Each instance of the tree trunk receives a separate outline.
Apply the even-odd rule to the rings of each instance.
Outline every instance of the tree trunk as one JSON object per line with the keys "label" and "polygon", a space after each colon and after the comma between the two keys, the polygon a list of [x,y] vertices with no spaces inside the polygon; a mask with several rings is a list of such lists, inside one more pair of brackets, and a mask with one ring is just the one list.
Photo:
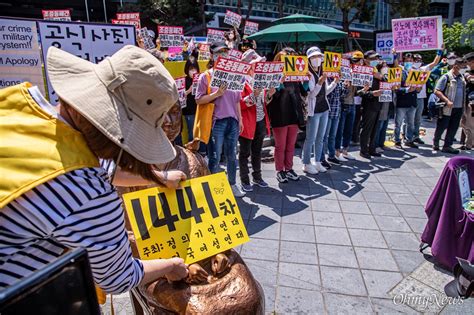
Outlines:
{"label": "tree trunk", "polygon": [[241,15],[242,0],[238,0],[237,3],[237,14]]}
{"label": "tree trunk", "polygon": [[283,16],[283,0],[278,0],[278,6],[279,18],[282,18]]}

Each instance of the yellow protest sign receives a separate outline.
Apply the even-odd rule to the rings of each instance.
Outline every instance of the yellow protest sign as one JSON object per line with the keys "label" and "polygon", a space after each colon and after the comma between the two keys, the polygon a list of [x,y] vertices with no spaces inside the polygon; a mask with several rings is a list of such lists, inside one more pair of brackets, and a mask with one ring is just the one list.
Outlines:
{"label": "yellow protest sign", "polygon": [[308,60],[306,56],[281,56],[281,60],[284,64],[284,68],[283,72],[284,72],[286,81],[302,81],[307,80],[308,68]]}
{"label": "yellow protest sign", "polygon": [[328,51],[324,52],[323,72],[327,74],[328,77],[338,77],[340,76],[342,57],[341,53],[327,52]]}
{"label": "yellow protest sign", "polygon": [[391,83],[401,83],[402,77],[402,68],[400,67],[396,67],[394,68],[389,68],[388,71],[388,82]]}
{"label": "yellow protest sign", "polygon": [[181,190],[173,190],[165,188],[157,187],[129,193],[123,195],[124,204],[135,236],[141,259],[154,259],[180,257],[188,264],[204,259],[247,242],[249,238],[236,201],[224,172],[208,176],[192,179],[184,182]]}
{"label": "yellow protest sign", "polygon": [[430,71],[410,70],[407,77],[406,84],[407,86],[422,87],[427,81],[430,75]]}

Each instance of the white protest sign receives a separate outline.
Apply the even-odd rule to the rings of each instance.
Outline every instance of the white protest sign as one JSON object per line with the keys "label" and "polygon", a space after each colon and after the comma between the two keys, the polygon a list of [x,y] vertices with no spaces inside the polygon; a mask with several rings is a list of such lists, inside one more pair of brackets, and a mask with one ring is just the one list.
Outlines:
{"label": "white protest sign", "polygon": [[184,42],[183,27],[173,26],[158,26],[158,31],[160,42],[160,46],[163,47],[182,47],[184,46]]}
{"label": "white protest sign", "polygon": [[209,44],[212,44],[218,42],[223,42],[225,41],[225,37],[224,36],[225,32],[223,31],[212,29],[208,29],[207,32],[207,40]]}
{"label": "white protest sign", "polygon": [[381,33],[376,33],[375,39],[376,45],[375,44],[376,50],[376,51],[381,57],[381,58],[389,64],[393,64],[393,56],[392,52],[393,44],[393,37],[392,32],[385,32]]}
{"label": "white protest sign", "polygon": [[62,21],[71,21],[70,10],[68,9],[64,9],[66,10],[42,10],[43,19],[45,20]]}
{"label": "white protest sign", "polygon": [[138,30],[138,35],[143,41],[145,49],[150,50],[155,48],[155,44],[154,44],[149,32],[146,27]]}
{"label": "white protest sign", "polygon": [[224,19],[224,23],[230,25],[235,26],[233,27],[239,28],[241,23],[242,17],[242,16],[227,9],[226,14]]}
{"label": "white protest sign", "polygon": [[392,88],[393,84],[392,83],[384,82],[381,81],[379,87],[382,92],[382,93],[379,97],[379,102],[391,102],[392,100]]}
{"label": "white protest sign", "polygon": [[255,64],[253,89],[265,89],[276,88],[280,86],[283,76],[284,62],[259,62]]}
{"label": "white protest sign", "polygon": [[233,60],[223,58],[219,58],[216,63],[214,67],[213,75],[211,81],[211,87],[220,87],[224,82],[227,86],[227,90],[234,91],[243,91],[245,83],[245,77],[252,66],[249,64]]}
{"label": "white protest sign", "polygon": [[40,91],[44,94],[45,91],[42,70],[40,50],[38,46],[37,30],[35,21],[7,19],[0,19],[0,89],[18,84],[22,82],[28,81],[39,87]]}
{"label": "white protest sign", "polygon": [[111,20],[112,24],[132,25],[135,26],[136,30],[139,30],[141,26],[141,25],[139,20],[123,20],[113,19]]}
{"label": "white protest sign", "polygon": [[244,33],[246,35],[251,35],[257,32],[258,32],[259,24],[254,22],[248,21],[245,22]]}
{"label": "white protest sign", "polygon": [[367,84],[370,86],[372,85],[373,77],[373,67],[367,66],[357,65],[353,65],[352,70],[352,85],[355,86],[363,86]]}
{"label": "white protest sign", "polygon": [[177,87],[179,99],[179,101],[181,108],[187,107],[186,106],[186,96],[185,81],[185,77],[178,77],[180,78],[176,78],[175,81]]}
{"label": "white protest sign", "polygon": [[347,80],[352,81],[351,69],[351,65],[349,59],[343,58],[342,57],[341,70],[341,81],[345,81]]}
{"label": "white protest sign", "polygon": [[208,44],[199,43],[199,51],[198,60],[201,61],[205,61],[210,60],[210,55],[211,57],[210,50],[210,45]]}
{"label": "white protest sign", "polygon": [[[38,21],[41,44],[43,53],[43,58],[46,58],[49,47],[54,46],[91,62],[97,63],[110,56],[121,48],[126,45],[135,45],[135,34],[133,26],[125,25],[99,24],[79,23],[74,22],[64,23]],[[57,104],[58,98],[53,89],[49,81],[47,79],[49,96],[49,101],[53,104]],[[47,70],[46,60],[44,60],[46,74]]]}
{"label": "white protest sign", "polygon": [[192,90],[192,95],[196,95],[199,79],[200,73],[196,73],[193,75]]}
{"label": "white protest sign", "polygon": [[243,53],[236,49],[231,49],[228,53],[228,58],[234,60],[240,61],[242,57]]}
{"label": "white protest sign", "polygon": [[140,13],[138,12],[128,12],[126,13],[117,13],[116,16],[117,20],[140,20]]}

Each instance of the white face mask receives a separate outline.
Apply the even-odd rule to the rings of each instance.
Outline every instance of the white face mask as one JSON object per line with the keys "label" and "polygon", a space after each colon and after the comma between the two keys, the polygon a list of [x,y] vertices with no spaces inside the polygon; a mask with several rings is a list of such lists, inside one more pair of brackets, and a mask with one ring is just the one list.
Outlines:
{"label": "white face mask", "polygon": [[463,68],[459,70],[460,74],[463,75],[469,70],[467,68]]}
{"label": "white face mask", "polygon": [[419,69],[422,65],[422,63],[420,62],[417,62],[413,63],[412,67],[415,69]]}
{"label": "white face mask", "polygon": [[321,63],[322,63],[322,59],[320,58],[314,58],[312,59],[311,60],[311,65],[316,68],[320,67]]}
{"label": "white face mask", "polygon": [[455,59],[448,59],[447,62],[447,64],[451,66],[455,64],[456,60],[455,62]]}

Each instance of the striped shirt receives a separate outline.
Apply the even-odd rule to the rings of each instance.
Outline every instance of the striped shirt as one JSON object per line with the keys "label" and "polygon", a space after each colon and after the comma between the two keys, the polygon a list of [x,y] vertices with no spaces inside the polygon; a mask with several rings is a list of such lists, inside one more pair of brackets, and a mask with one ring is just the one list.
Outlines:
{"label": "striped shirt", "polygon": [[339,117],[341,109],[341,100],[343,100],[348,93],[349,91],[344,85],[342,82],[338,82],[336,86],[332,92],[327,95],[327,97],[329,104],[330,108],[329,117],[331,118],[335,118]]}
{"label": "striped shirt", "polygon": [[11,285],[61,256],[65,249],[84,247],[88,252],[91,268],[95,282],[105,291],[111,293],[121,293],[129,290],[138,284],[143,277],[143,266],[141,262],[133,258],[125,227],[122,203],[114,188],[110,183],[106,171],[102,168],[84,168],[69,172],[34,188],[16,199],[0,210],[0,288]]}

